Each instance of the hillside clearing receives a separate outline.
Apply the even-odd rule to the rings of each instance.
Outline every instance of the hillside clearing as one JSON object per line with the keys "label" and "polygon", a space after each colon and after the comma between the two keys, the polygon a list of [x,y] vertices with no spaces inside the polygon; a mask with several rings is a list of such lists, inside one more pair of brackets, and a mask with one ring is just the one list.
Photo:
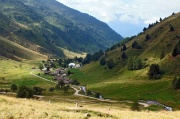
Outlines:
{"label": "hillside clearing", "polygon": [[67,58],[69,58],[73,59],[75,57],[80,57],[84,58],[86,55],[86,53],[78,53],[71,51],[68,50],[64,48],[60,48],[63,52]]}

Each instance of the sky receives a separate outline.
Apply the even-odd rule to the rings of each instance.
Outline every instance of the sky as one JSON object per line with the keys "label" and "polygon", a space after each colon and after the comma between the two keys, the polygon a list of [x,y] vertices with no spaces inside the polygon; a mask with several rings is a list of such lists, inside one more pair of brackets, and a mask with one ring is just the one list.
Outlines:
{"label": "sky", "polygon": [[111,28],[124,37],[129,37],[135,35],[136,35],[141,32],[142,32],[143,28],[148,26],[151,23],[155,23],[153,22],[159,21],[160,18],[164,18],[169,16],[173,13],[175,13],[180,12],[180,0],[56,0],[58,1],[69,7],[77,10],[83,13],[86,13],[92,16],[93,16],[99,20],[104,22],[108,24]]}

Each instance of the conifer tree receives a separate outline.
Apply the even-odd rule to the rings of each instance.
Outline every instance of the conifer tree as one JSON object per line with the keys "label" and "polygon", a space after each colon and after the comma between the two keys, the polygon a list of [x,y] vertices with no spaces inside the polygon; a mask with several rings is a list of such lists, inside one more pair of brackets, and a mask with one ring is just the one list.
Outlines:
{"label": "conifer tree", "polygon": [[123,44],[122,51],[125,51],[127,48],[125,44]]}
{"label": "conifer tree", "polygon": [[152,64],[150,67],[148,74],[150,79],[159,79],[160,77],[160,69],[158,64]]}
{"label": "conifer tree", "polygon": [[173,50],[172,55],[174,57],[180,54],[180,40],[175,46]]}
{"label": "conifer tree", "polygon": [[177,89],[175,90],[180,89],[180,78],[176,77],[175,76],[172,82],[172,85],[173,89]]}
{"label": "conifer tree", "polygon": [[122,59],[127,59],[127,57],[124,51],[121,56]]}
{"label": "conifer tree", "polygon": [[100,60],[100,64],[103,65],[107,64],[106,63],[106,61],[105,57],[102,57]]}
{"label": "conifer tree", "polygon": [[150,39],[150,35],[148,33],[146,36],[146,40],[149,40]]}
{"label": "conifer tree", "polygon": [[114,60],[113,59],[109,59],[106,64],[107,64],[108,68],[111,69],[115,66]]}
{"label": "conifer tree", "polygon": [[170,29],[171,32],[175,30],[173,26],[171,26]]}
{"label": "conifer tree", "polygon": [[137,41],[134,41],[132,44],[132,48],[139,49],[141,49],[141,45],[140,47]]}
{"label": "conifer tree", "polygon": [[143,31],[146,31],[148,29],[145,27],[144,26]]}

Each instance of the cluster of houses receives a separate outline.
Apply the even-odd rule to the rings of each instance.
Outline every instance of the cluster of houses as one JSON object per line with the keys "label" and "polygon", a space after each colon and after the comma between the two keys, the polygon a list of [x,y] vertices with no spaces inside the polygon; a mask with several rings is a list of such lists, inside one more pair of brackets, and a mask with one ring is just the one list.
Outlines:
{"label": "cluster of houses", "polygon": [[[51,71],[49,66],[45,66],[47,67],[41,70],[43,70],[45,75],[48,75],[55,76],[53,79],[53,80],[58,82],[61,81],[62,81],[66,84],[70,84],[71,82],[72,81],[68,78],[67,77],[67,73],[66,75],[67,68],[59,68],[57,69],[53,72]],[[82,66],[80,64],[70,63],[69,62],[69,66],[68,64],[69,68],[79,68]]]}
{"label": "cluster of houses", "polygon": [[55,77],[53,80],[58,81],[56,82],[62,81],[66,84],[70,84],[71,82],[71,81],[68,77],[67,79],[67,74],[65,73],[67,69],[65,68],[58,68],[60,69],[56,69],[54,73]]}
{"label": "cluster of houses", "polygon": [[49,75],[54,76],[53,80],[58,82],[61,81],[62,81],[66,84],[70,84],[71,82],[72,81],[68,78],[67,77],[66,70],[68,69],[64,68],[59,68],[54,71],[55,72],[50,71],[50,68],[48,67],[47,66],[45,70],[43,70],[45,75]]}

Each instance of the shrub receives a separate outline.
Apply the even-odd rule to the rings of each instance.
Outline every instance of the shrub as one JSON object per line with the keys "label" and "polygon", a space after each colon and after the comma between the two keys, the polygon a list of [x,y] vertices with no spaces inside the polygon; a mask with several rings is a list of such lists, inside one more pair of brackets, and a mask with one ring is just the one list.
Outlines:
{"label": "shrub", "polygon": [[33,89],[33,93],[37,95],[41,95],[44,89],[40,87],[34,86]]}
{"label": "shrub", "polygon": [[64,81],[60,80],[58,83],[58,84],[61,88],[65,85]]}
{"label": "shrub", "polygon": [[99,98],[100,97],[100,93],[96,92],[95,95],[96,98]]}
{"label": "shrub", "polygon": [[17,89],[17,85],[13,84],[11,85],[11,89],[14,93]]}
{"label": "shrub", "polygon": [[139,109],[140,103],[139,105],[138,101],[134,101],[131,107],[131,110],[134,111],[140,111],[140,107]]}
{"label": "shrub", "polygon": [[68,70],[67,74],[68,76],[71,75],[71,71]]}
{"label": "shrub", "polygon": [[49,90],[49,92],[53,92],[54,91],[54,87],[50,87]]}
{"label": "shrub", "polygon": [[150,67],[150,68],[148,72],[149,78],[152,79],[157,79],[161,78],[161,76],[160,69],[158,64],[152,64]]}
{"label": "shrub", "polygon": [[125,51],[127,48],[125,44],[123,44],[121,51]]}
{"label": "shrub", "polygon": [[33,90],[31,89],[29,89],[26,94],[26,98],[32,98],[33,96]]}
{"label": "shrub", "polygon": [[148,33],[146,36],[146,40],[149,40],[150,39],[150,35]]}
{"label": "shrub", "polygon": [[68,86],[64,86],[63,89],[65,93],[68,91],[69,87],[69,84]]}
{"label": "shrub", "polygon": [[124,51],[121,56],[122,59],[127,59],[127,56]]}
{"label": "shrub", "polygon": [[132,48],[137,49],[141,49],[141,45],[140,47],[137,41],[134,41],[132,44]]}
{"label": "shrub", "polygon": [[102,57],[100,60],[100,65],[105,65],[106,64],[106,60],[105,57]]}
{"label": "shrub", "polygon": [[71,84],[74,85],[79,85],[80,84],[77,79],[72,79]]}
{"label": "shrub", "polygon": [[91,95],[91,91],[89,90],[87,90],[86,93],[87,96],[90,96]]}
{"label": "shrub", "polygon": [[33,93],[32,89],[29,88],[23,85],[19,87],[17,93],[17,97],[20,98],[32,98],[33,97]]}
{"label": "shrub", "polygon": [[128,62],[128,67],[127,65],[128,70],[137,70],[141,69],[145,67],[145,63],[140,59],[137,57],[129,57]]}
{"label": "shrub", "polygon": [[108,65],[106,66],[110,69],[112,69],[115,65],[115,64],[113,59],[109,59],[106,64]]}
{"label": "shrub", "polygon": [[172,55],[174,57],[178,55],[180,55],[180,40],[175,46],[173,50]]}
{"label": "shrub", "polygon": [[175,90],[180,89],[180,78],[176,77],[175,76],[172,82],[172,85],[173,89],[177,89]]}
{"label": "shrub", "polygon": [[55,89],[58,90],[60,89],[60,85],[56,84]]}
{"label": "shrub", "polygon": [[175,30],[173,26],[171,26],[170,29],[171,32]]}
{"label": "shrub", "polygon": [[39,67],[40,70],[44,69],[43,68],[43,64],[40,64]]}

